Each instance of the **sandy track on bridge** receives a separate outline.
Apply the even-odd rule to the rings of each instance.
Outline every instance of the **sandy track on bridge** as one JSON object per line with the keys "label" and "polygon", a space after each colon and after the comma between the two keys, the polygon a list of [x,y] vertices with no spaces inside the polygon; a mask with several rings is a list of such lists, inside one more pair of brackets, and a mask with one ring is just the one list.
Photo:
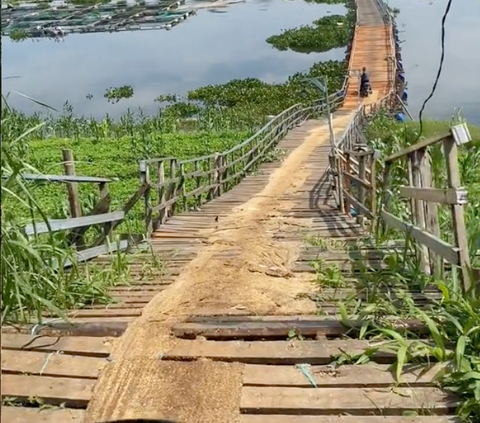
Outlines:
{"label": "sandy track on bridge", "polygon": [[[171,286],[156,296],[147,306],[142,314],[116,343],[112,355],[113,360],[102,373],[89,406],[87,423],[124,418],[168,418],[184,423],[233,423],[239,420],[238,410],[243,376],[242,365],[203,361],[189,362],[161,362],[161,354],[174,346],[175,341],[170,332],[171,325],[194,313],[240,307],[256,314],[307,314],[315,311],[315,304],[310,300],[297,298],[297,294],[313,291],[314,287],[308,278],[294,277],[290,270],[301,243],[275,242],[271,236],[290,220],[283,217],[277,209],[289,206],[280,198],[302,186],[309,173],[304,163],[317,146],[328,141],[328,125],[322,125],[313,129],[301,145],[294,150],[271,176],[269,182],[262,192],[232,211],[230,215],[220,221],[217,228],[206,232],[209,236],[208,243],[186,267]],[[234,258],[226,260],[213,259],[214,254],[232,248],[242,252]],[[335,117],[335,132],[340,133],[352,118],[350,114]]]}

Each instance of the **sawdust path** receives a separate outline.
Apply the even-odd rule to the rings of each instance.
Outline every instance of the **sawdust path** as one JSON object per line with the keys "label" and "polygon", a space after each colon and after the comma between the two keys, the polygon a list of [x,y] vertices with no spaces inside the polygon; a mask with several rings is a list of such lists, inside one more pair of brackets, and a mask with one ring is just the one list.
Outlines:
{"label": "sawdust path", "polygon": [[[205,232],[209,242],[186,267],[171,286],[156,296],[146,307],[141,317],[131,324],[126,332],[117,342],[112,353],[113,360],[102,374],[89,407],[87,422],[107,421],[111,419],[142,417],[170,418],[183,423],[228,423],[237,421],[243,368],[239,365],[203,362],[185,363],[161,362],[161,354],[174,346],[175,340],[170,333],[171,325],[194,313],[215,309],[241,308],[257,314],[308,314],[315,311],[315,305],[311,300],[298,298],[297,294],[312,291],[313,286],[307,279],[293,276],[290,269],[299,251],[300,243],[275,242],[272,235],[290,220],[282,216],[278,209],[289,207],[281,197],[301,187],[310,173],[305,163],[316,147],[328,141],[328,125],[322,124],[315,128],[271,176],[264,190],[236,209],[219,223],[217,228]],[[337,136],[344,130],[351,118],[351,113],[335,117],[334,125]],[[240,250],[240,254],[228,260],[213,259],[216,252],[230,249]]]}

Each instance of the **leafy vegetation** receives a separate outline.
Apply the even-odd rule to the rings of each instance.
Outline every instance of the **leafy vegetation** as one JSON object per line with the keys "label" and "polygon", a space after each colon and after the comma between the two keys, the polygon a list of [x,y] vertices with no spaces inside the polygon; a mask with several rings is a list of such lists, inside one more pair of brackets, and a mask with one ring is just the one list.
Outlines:
{"label": "leafy vegetation", "polygon": [[[461,400],[457,413],[462,420],[472,423],[480,420],[480,309],[480,300],[474,292],[462,293],[455,266],[442,277],[426,275],[420,268],[416,257],[414,244],[407,238],[405,248],[394,253],[386,253],[382,260],[384,267],[380,270],[371,267],[368,256],[358,259],[359,247],[366,244],[379,247],[384,242],[393,240],[395,234],[380,232],[359,241],[346,251],[356,251],[356,257],[352,256],[352,263],[359,277],[359,283],[352,287],[355,293],[338,303],[344,321],[353,317],[364,321],[359,336],[376,341],[377,346],[368,349],[363,355],[367,363],[373,352],[380,349],[395,352],[397,359],[395,364],[397,380],[401,382],[402,369],[406,363],[422,363],[429,366],[432,362],[441,362],[435,381],[442,387],[460,396]],[[480,198],[478,187],[480,180],[480,128],[470,128],[475,140],[472,144],[461,148],[459,160],[462,183],[469,190],[469,203],[465,209],[472,259],[475,263],[480,233],[478,210]],[[395,122],[386,115],[379,115],[367,126],[366,135],[373,147],[388,155],[414,142],[418,136],[418,123],[410,123],[406,125]],[[345,286],[346,279],[334,268],[327,266],[316,263],[318,279],[322,286],[333,287]],[[445,186],[445,157],[433,147],[431,154],[432,172],[437,187]],[[447,133],[449,122],[426,122],[423,135],[427,137]],[[423,323],[427,333],[401,328],[392,323],[399,319],[416,319]],[[393,185],[405,184],[406,166],[399,165],[393,169]],[[395,215],[406,217],[407,208],[398,195],[392,195]],[[440,214],[441,233],[447,240],[450,229],[446,214]],[[359,362],[356,357],[341,362]]]}
{"label": "leafy vegetation", "polygon": [[233,80],[225,84],[211,85],[188,92],[188,101],[199,101],[206,106],[214,106],[229,110],[241,115],[252,114],[257,116],[262,120],[268,115],[275,115],[294,104],[301,103],[309,103],[319,99],[321,93],[314,87],[302,80],[306,78],[323,76],[327,77],[329,93],[333,93],[341,89],[346,73],[346,63],[338,61],[327,61],[314,64],[307,73],[294,73],[285,83],[269,84],[254,78],[249,78],[241,80]]}
{"label": "leafy vegetation", "polygon": [[128,85],[117,87],[112,87],[106,90],[105,95],[104,93],[104,98],[106,98],[108,102],[114,103],[118,103],[121,99],[125,99],[130,98],[134,95],[134,91],[132,87]]}
{"label": "leafy vegetation", "polygon": [[[46,310],[65,319],[65,310],[94,302],[106,303],[111,300],[106,291],[111,285],[125,280],[125,269],[120,266],[107,269],[99,266],[92,265],[81,269],[76,261],[74,253],[62,235],[52,234],[42,237],[27,238],[22,228],[26,221],[31,220],[34,215],[45,221],[47,217],[29,183],[19,175],[24,172],[30,172],[34,170],[26,160],[28,153],[26,138],[35,134],[44,124],[33,125],[19,133],[13,113],[4,102],[2,109],[1,128],[2,139],[1,150],[2,183],[1,188],[2,223],[1,271],[2,281],[2,322],[42,320],[42,311]],[[73,264],[67,272],[63,266],[68,259]],[[16,211],[21,207],[25,212],[23,220]],[[5,207],[6,204],[15,204],[12,208]]]}
{"label": "leafy vegetation", "polygon": [[269,37],[266,41],[274,47],[280,50],[291,50],[301,53],[318,53],[325,52],[334,48],[339,48],[347,46],[351,38],[352,27],[355,23],[355,11],[350,11],[346,16],[336,15],[332,15],[323,17],[314,21],[312,26],[301,26],[296,28],[285,30],[280,34]]}
{"label": "leafy vegetation", "polygon": [[14,30],[9,34],[9,38],[14,42],[21,42],[27,39],[28,38],[28,34],[25,30],[19,29],[15,30]]}

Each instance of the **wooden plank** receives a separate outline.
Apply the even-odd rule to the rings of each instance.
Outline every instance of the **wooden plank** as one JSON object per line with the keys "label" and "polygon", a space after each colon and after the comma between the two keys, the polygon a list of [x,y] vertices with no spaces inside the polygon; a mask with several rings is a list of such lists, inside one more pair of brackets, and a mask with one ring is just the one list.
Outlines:
{"label": "wooden plank", "polygon": [[[335,368],[331,366],[310,366],[309,373],[318,387],[387,387],[396,384],[395,369],[391,366],[372,363],[361,365],[346,365]],[[245,365],[243,386],[259,386],[312,387],[311,381],[306,377],[298,367],[292,366],[252,365]],[[444,367],[440,364],[430,365],[406,365],[403,370],[401,380],[401,385],[407,385],[418,387],[435,386],[433,379],[438,372]]]}
{"label": "wooden plank", "polygon": [[1,378],[2,386],[2,398],[14,398],[16,402],[21,403],[26,402],[30,399],[34,398],[39,399],[45,404],[59,405],[64,404],[65,406],[79,408],[86,408],[91,397],[96,380],[55,377],[34,376],[2,374]]}
{"label": "wooden plank", "polygon": [[384,159],[384,163],[392,162],[400,158],[410,154],[416,151],[438,143],[451,136],[449,132],[448,134],[438,135],[434,137],[423,140],[417,143],[407,147],[398,152],[391,155]]}
{"label": "wooden plank", "polygon": [[94,309],[84,309],[76,310],[68,312],[68,317],[73,319],[79,317],[136,317],[142,315],[142,308],[131,308],[123,310],[119,310],[106,308],[96,310]]}
{"label": "wooden plank", "polygon": [[306,414],[315,415],[338,414],[373,415],[401,415],[405,412],[417,410],[422,411],[426,409],[433,414],[452,414],[459,403],[451,396],[436,388],[369,388],[349,388],[347,392],[346,388],[315,388],[253,387],[243,387],[240,407],[241,413],[260,414]]}
{"label": "wooden plank", "polygon": [[39,222],[25,226],[26,235],[30,236],[36,234],[47,233],[51,231],[54,232],[94,225],[107,222],[111,222],[123,219],[125,214],[122,210],[117,212],[107,213],[68,219],[54,220],[48,220],[48,226],[46,222]]}
{"label": "wooden plank", "polygon": [[77,261],[86,261],[90,259],[94,258],[100,255],[105,254],[112,253],[118,251],[122,251],[128,248],[128,240],[121,240],[119,243],[115,242],[109,243],[111,244],[106,244],[84,250],[77,253]]}
{"label": "wooden plank", "polygon": [[442,204],[466,204],[466,199],[467,191],[453,188],[444,189],[430,188],[419,188],[407,186],[399,186],[401,197],[409,198]]}
{"label": "wooden plank", "polygon": [[16,350],[2,350],[2,374],[20,374],[24,373],[34,375],[72,377],[90,379],[96,379],[100,371],[107,363],[106,358],[76,356],[52,353],[25,351],[20,352]]}
{"label": "wooden plank", "polygon": [[[174,325],[172,329],[175,336],[182,338],[193,339],[200,336],[211,339],[232,339],[239,338],[243,339],[256,338],[287,338],[291,330],[295,329],[301,336],[312,337],[319,335],[338,337],[346,334],[362,326],[362,320],[351,320],[345,323],[332,317],[320,316],[316,318],[312,316],[259,316],[250,318],[235,317],[229,318],[210,319],[210,321],[181,323]],[[399,329],[407,328],[411,331],[427,331],[421,322],[410,320],[396,323]]]}
{"label": "wooden plank", "polygon": [[51,337],[39,336],[33,337],[29,335],[15,334],[2,334],[2,350],[24,350],[31,351],[54,352],[61,351],[65,354],[98,357],[108,357],[110,354],[110,349],[107,341],[102,338],[94,337]]}
{"label": "wooden plank", "polygon": [[241,423],[460,423],[460,420],[454,416],[422,416],[414,417],[392,416],[347,416],[343,415],[327,416],[308,416],[264,415],[250,415],[241,415]]}
{"label": "wooden plank", "polygon": [[67,323],[62,322],[58,323],[47,323],[39,326],[35,325],[20,325],[10,326],[6,325],[2,326],[2,333],[9,333],[30,334],[34,327],[36,335],[51,336],[82,336],[105,337],[116,337],[122,335],[125,331],[128,325],[126,322],[113,322],[91,323]]}
{"label": "wooden plank", "polygon": [[424,245],[448,261],[453,264],[459,264],[459,248],[454,247],[442,240],[416,226],[404,222],[392,214],[384,211],[382,211],[381,216],[385,223],[392,228],[409,233],[416,241]]}
{"label": "wooden plank", "polygon": [[[177,360],[195,360],[203,358],[208,358],[215,361],[238,362],[253,364],[270,364],[293,365],[303,363],[315,365],[322,365],[332,363],[332,357],[342,354],[342,350],[354,355],[363,353],[369,346],[368,341],[346,341],[342,340],[320,341],[264,341],[254,342],[226,341],[180,340],[174,347],[164,355],[164,359]],[[374,361],[383,364],[390,364],[395,362],[397,356],[387,352],[379,351],[372,356]]]}
{"label": "wooden plank", "polygon": [[86,416],[86,411],[79,409],[73,409],[59,408],[55,409],[49,408],[41,408],[12,407],[4,406],[3,405],[1,413],[2,423],[83,423]]}

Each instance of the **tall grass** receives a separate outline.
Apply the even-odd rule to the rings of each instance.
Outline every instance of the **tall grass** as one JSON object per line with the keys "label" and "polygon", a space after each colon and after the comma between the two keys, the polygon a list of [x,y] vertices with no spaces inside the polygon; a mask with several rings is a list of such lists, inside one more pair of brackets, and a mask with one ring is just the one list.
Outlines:
{"label": "tall grass", "polygon": [[[1,233],[2,322],[15,321],[42,321],[42,314],[46,313],[66,319],[65,310],[96,302],[108,302],[110,298],[107,292],[108,287],[119,280],[119,273],[114,269],[104,269],[94,265],[80,266],[76,261],[74,251],[67,243],[64,235],[50,233],[44,236],[27,237],[23,228],[27,224],[40,218],[47,223],[47,217],[40,206],[30,183],[22,178],[23,172],[36,173],[35,169],[27,163],[28,151],[28,138],[43,130],[46,122],[38,122],[34,125],[26,125],[20,129],[14,113],[3,98],[1,122],[1,172],[2,176],[1,193],[2,218]],[[12,207],[6,210],[3,206],[7,202],[18,205],[29,211],[29,216],[20,217]],[[68,259],[72,265],[67,271],[64,266]]]}

